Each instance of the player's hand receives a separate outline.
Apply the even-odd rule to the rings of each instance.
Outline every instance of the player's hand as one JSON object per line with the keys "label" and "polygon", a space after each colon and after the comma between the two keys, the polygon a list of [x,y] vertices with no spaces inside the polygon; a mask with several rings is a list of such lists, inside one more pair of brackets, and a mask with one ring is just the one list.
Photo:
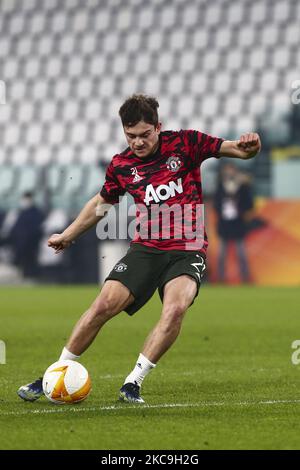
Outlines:
{"label": "player's hand", "polygon": [[254,154],[254,155],[260,151],[261,147],[261,143],[259,135],[256,133],[247,133],[242,135],[241,135],[240,139],[237,142],[237,146],[245,152],[245,153],[250,154]]}
{"label": "player's hand", "polygon": [[51,236],[48,241],[48,247],[50,247],[54,249],[56,254],[62,251],[70,246],[72,242],[65,239],[66,238],[62,235],[64,234],[55,234]]}

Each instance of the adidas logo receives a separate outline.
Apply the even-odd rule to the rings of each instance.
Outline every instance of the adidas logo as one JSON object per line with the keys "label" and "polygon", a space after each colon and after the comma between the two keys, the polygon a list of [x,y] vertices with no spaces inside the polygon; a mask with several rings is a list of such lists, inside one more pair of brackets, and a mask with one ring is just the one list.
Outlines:
{"label": "adidas logo", "polygon": [[133,167],[132,169],[131,167],[131,172],[134,177],[133,181],[131,182],[135,183],[138,182],[143,179],[139,174],[138,176],[138,173],[137,168]]}

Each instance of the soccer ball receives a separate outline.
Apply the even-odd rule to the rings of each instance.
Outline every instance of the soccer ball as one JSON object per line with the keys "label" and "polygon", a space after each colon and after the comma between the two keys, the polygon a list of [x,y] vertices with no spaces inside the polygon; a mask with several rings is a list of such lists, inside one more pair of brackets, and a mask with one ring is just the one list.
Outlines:
{"label": "soccer ball", "polygon": [[83,365],[75,361],[66,360],[56,362],[49,367],[46,371],[43,378],[43,390],[46,397],[52,402],[59,404],[63,404],[67,403],[71,404],[83,401],[89,395],[91,388],[91,381],[88,372]]}

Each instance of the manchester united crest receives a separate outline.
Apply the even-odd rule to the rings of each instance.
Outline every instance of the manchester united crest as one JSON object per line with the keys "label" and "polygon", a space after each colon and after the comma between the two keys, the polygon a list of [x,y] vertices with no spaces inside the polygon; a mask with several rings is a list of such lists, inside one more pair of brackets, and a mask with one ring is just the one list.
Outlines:
{"label": "manchester united crest", "polygon": [[127,270],[127,265],[124,263],[120,262],[116,264],[114,268],[115,271],[119,272],[123,272]]}
{"label": "manchester united crest", "polygon": [[170,156],[172,157],[169,157],[166,163],[167,163],[167,167],[169,171],[175,172],[180,168],[182,163],[179,157],[174,156]]}

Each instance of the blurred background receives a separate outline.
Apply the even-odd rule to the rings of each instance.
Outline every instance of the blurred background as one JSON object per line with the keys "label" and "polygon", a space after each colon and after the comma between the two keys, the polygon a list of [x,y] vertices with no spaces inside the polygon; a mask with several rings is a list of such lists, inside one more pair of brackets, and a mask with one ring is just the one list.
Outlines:
{"label": "blurred background", "polygon": [[203,164],[202,173],[206,204],[207,229],[210,241],[208,282],[253,283],[259,285],[300,285],[300,3],[296,0],[73,0],[0,0],[0,75],[2,95],[0,116],[0,283],[91,283],[100,282],[126,249],[128,241],[99,241],[93,229],[64,254],[55,256],[45,243],[50,234],[61,232],[89,199],[102,188],[106,167],[112,156],[127,147],[117,112],[120,106],[131,93],[147,93],[157,97],[164,129],[192,128],[227,139],[237,139],[244,131],[260,132],[263,148],[258,158],[246,162],[211,159]]}

